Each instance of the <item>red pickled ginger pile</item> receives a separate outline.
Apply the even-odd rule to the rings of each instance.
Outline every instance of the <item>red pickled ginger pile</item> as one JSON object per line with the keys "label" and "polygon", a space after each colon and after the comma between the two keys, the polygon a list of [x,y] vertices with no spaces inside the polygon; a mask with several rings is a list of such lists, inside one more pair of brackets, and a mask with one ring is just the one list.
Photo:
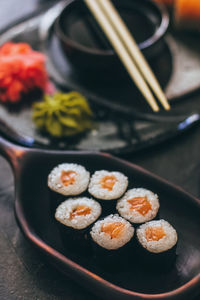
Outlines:
{"label": "red pickled ginger pile", "polygon": [[11,103],[20,101],[22,96],[27,93],[37,88],[43,90],[45,89],[48,83],[48,78],[47,73],[45,67],[45,56],[39,52],[33,50],[28,44],[24,43],[18,43],[6,42],[0,49],[0,100],[3,102],[11,102]]}

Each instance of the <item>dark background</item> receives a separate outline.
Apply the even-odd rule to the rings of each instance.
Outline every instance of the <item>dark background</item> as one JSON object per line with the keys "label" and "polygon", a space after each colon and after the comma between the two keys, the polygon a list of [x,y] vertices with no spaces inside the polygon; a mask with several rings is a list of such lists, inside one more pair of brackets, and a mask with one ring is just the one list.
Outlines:
{"label": "dark background", "polygon": [[[96,298],[85,290],[50,266],[29,244],[22,235],[16,223],[13,211],[14,193],[13,173],[4,158],[0,157],[0,300],[28,299],[61,299],[88,300]],[[200,167],[199,163],[200,157],[200,127],[198,126],[184,135],[145,151],[136,154],[130,155],[127,159],[179,185],[192,194],[196,196],[200,196],[199,182],[200,174]],[[56,1],[19,0],[0,0],[0,30],[12,22],[25,15],[34,11],[42,6],[47,6]],[[192,100],[199,99],[200,95],[197,94]]]}

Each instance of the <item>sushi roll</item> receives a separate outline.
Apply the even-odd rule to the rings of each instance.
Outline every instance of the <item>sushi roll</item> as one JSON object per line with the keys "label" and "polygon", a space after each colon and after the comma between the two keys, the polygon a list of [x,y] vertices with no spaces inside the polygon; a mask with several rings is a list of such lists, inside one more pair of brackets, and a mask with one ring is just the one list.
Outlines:
{"label": "sushi roll", "polygon": [[127,188],[128,184],[128,178],[123,174],[119,172],[111,172],[104,170],[100,170],[102,171],[96,171],[92,176],[90,181],[88,190],[91,195],[100,200],[100,202],[103,207],[103,213],[104,215],[108,215],[111,211],[114,211],[116,206],[116,202],[115,200],[120,197],[124,194]]}
{"label": "sushi roll", "polygon": [[66,196],[73,195],[78,195],[85,191],[87,189],[89,181],[90,175],[88,171],[82,166],[77,164],[70,163],[64,163],[55,167],[50,173],[48,177],[48,187],[52,190],[56,192]]}
{"label": "sushi roll", "polygon": [[122,217],[135,224],[139,224],[144,223],[153,219],[157,216],[160,205],[159,203],[158,196],[152,192],[146,189],[142,188],[135,188],[127,191],[123,197],[119,200],[118,200],[116,208],[118,212]]}
{"label": "sushi roll", "polygon": [[109,266],[114,264],[123,261],[125,256],[126,256],[127,252],[130,248],[130,242],[133,237],[134,233],[134,229],[132,225],[126,220],[116,214],[114,215],[112,214],[96,222],[93,226],[90,232],[93,244],[93,248],[97,259],[102,263]]}
{"label": "sushi roll", "polygon": [[103,170],[99,171],[97,171],[92,175],[89,186],[88,190],[90,194],[94,196],[95,198],[105,200],[109,200],[116,199],[122,196],[126,190],[126,189],[128,185],[128,178],[123,174],[119,172],[111,172]]}
{"label": "sushi roll", "polygon": [[65,201],[58,206],[55,214],[55,218],[58,222],[59,227],[64,245],[66,245],[69,249],[77,251],[89,248],[88,239],[88,234],[90,229],[90,225],[98,219],[101,214],[102,210],[100,204],[96,201],[92,199],[84,197],[78,198],[71,198]]}
{"label": "sushi roll", "polygon": [[101,212],[101,208],[100,204],[96,201],[92,199],[84,197],[79,197],[81,198],[71,198],[65,201],[59,205],[56,211],[55,216],[56,220],[68,227],[79,230],[87,227],[91,224],[96,221],[96,219],[100,216]]}
{"label": "sushi roll", "polygon": [[176,247],[178,238],[176,230],[166,221],[162,219],[162,220],[151,221],[141,225],[136,232],[137,239],[140,247],[140,254],[147,259],[143,261],[148,263],[148,265],[152,265],[153,267],[157,266],[161,268],[165,266],[170,267],[174,261],[176,254]]}

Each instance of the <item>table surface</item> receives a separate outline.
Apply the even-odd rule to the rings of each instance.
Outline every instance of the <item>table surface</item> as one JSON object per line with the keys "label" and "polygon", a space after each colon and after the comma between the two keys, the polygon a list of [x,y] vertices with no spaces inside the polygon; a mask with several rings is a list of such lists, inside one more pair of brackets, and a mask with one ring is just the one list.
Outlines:
{"label": "table surface", "polygon": [[[9,165],[3,157],[0,157],[0,254],[0,264],[1,268],[0,277],[0,300],[33,299],[60,299],[87,300],[94,299],[94,296],[60,273],[48,264],[40,255],[23,237],[16,223],[13,211],[14,195],[14,183],[12,171]],[[189,192],[196,196],[200,196],[200,170],[199,161],[200,157],[199,153],[200,145],[200,127],[198,126],[184,135],[164,143],[153,148],[136,154],[130,155],[127,159],[179,185]],[[13,0],[1,0],[0,5],[0,29],[19,18],[35,10],[44,5],[49,5],[54,1],[20,0],[20,6],[19,1]],[[191,103],[200,97],[197,93],[193,98]]]}

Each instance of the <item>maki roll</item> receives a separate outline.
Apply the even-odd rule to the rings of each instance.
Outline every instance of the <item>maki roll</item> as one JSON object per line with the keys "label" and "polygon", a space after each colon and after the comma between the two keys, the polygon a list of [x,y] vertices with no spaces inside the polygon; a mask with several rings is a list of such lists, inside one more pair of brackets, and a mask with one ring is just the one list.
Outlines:
{"label": "maki roll", "polygon": [[115,215],[111,214],[105,218],[96,222],[93,226],[90,232],[92,238],[94,242],[98,244],[101,247],[108,250],[116,250],[120,248],[129,242],[133,236],[134,232],[134,229],[132,225],[127,221],[121,217],[116,214]]}
{"label": "maki roll", "polygon": [[109,266],[117,261],[117,266],[119,262],[124,260],[124,255],[126,256],[128,250],[130,246],[130,242],[133,237],[134,233],[134,229],[132,225],[126,220],[116,214],[114,215],[112,214],[96,222],[93,226],[90,232],[91,237],[93,242],[93,248],[95,252],[96,257],[103,263]]}
{"label": "maki roll", "polygon": [[178,238],[176,230],[165,220],[157,220],[155,221],[151,221],[141,225],[136,232],[137,239],[140,247],[141,254],[146,256],[148,263],[153,264],[154,267],[156,265],[162,268],[164,265],[170,267],[172,262],[174,262],[174,258],[176,257],[176,247]]}
{"label": "maki roll", "polygon": [[90,175],[88,171],[82,166],[77,164],[70,163],[64,163],[55,167],[50,173],[48,177],[48,187],[52,190],[56,192],[66,196],[69,195],[78,195],[85,191],[87,188],[89,181]]}
{"label": "maki roll", "polygon": [[101,212],[101,208],[100,204],[96,201],[92,199],[84,197],[80,198],[71,198],[67,200],[60,204],[56,210],[55,216],[56,220],[65,225],[66,226],[79,230],[87,227],[91,224],[96,221],[96,219],[100,216]]}
{"label": "maki roll", "polygon": [[103,170],[99,171],[97,171],[92,175],[89,186],[88,190],[90,194],[97,198],[97,199],[108,200],[116,199],[122,196],[126,190],[126,189],[128,185],[128,178],[123,174],[119,172],[111,172]]}
{"label": "maki roll", "polygon": [[131,222],[136,224],[140,224],[151,220],[155,218],[156,217],[160,206],[158,198],[158,196],[152,192],[146,189],[142,188],[135,188],[127,191],[123,197],[119,200],[118,200],[116,208],[119,214],[126,219]]}
{"label": "maki roll", "polygon": [[119,172],[111,172],[104,170],[100,170],[102,171],[96,171],[92,176],[90,181],[88,190],[90,194],[94,196],[95,198],[99,199],[103,207],[103,211],[104,215],[106,215],[115,210],[116,203],[115,199],[116,199],[122,196],[125,192],[127,188],[128,184],[128,178],[123,174]]}
{"label": "maki roll", "polygon": [[67,248],[77,251],[81,248],[81,252],[82,251],[89,248],[88,239],[88,234],[90,229],[90,225],[98,219],[101,214],[101,208],[100,204],[96,201],[89,198],[84,197],[80,198],[71,198],[67,200],[60,204],[56,210],[55,219],[60,223],[58,223],[61,233],[62,239]]}

